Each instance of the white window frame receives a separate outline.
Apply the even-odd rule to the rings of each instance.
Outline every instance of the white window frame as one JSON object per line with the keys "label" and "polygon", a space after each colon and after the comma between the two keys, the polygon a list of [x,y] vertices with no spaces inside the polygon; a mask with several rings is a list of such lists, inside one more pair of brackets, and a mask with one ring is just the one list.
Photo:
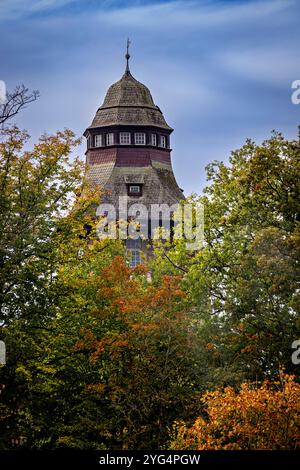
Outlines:
{"label": "white window frame", "polygon": [[162,135],[160,137],[160,145],[162,148],[166,148],[167,146],[167,140],[166,136]]}
{"label": "white window frame", "polygon": [[139,249],[131,249],[129,250],[130,254],[130,261],[129,261],[131,269],[137,267],[140,263],[141,265],[141,250]]}
{"label": "white window frame", "polygon": [[146,134],[141,132],[137,132],[139,133],[135,133],[135,144],[138,145],[146,145]]}
{"label": "white window frame", "polygon": [[130,145],[131,143],[131,133],[129,132],[120,132],[119,137],[119,143],[122,145]]}
{"label": "white window frame", "polygon": [[106,134],[106,144],[107,146],[114,145],[114,133],[110,133]]}
{"label": "white window frame", "polygon": [[152,133],[151,136],[151,145],[153,146],[157,146],[157,135]]}
{"label": "white window frame", "polygon": [[[130,184],[129,187],[129,194],[141,194],[141,187],[138,185]],[[134,188],[133,190],[131,189]]]}
{"label": "white window frame", "polygon": [[127,252],[126,250],[127,257],[129,264],[129,266],[133,268],[141,264],[141,238],[135,239],[128,238],[126,241]]}
{"label": "white window frame", "polygon": [[103,146],[103,136],[102,134],[98,134],[94,136],[94,145],[95,147],[99,147]]}

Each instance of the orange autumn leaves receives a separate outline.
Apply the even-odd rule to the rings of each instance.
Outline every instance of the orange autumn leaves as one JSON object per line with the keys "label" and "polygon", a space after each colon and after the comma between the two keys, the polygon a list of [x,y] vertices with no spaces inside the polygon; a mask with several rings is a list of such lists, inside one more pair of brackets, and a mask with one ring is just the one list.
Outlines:
{"label": "orange autumn leaves", "polygon": [[[123,348],[137,348],[137,341],[150,335],[154,336],[162,330],[168,329],[175,331],[178,324],[184,322],[184,316],[180,307],[180,302],[184,297],[184,293],[179,286],[180,276],[163,276],[160,286],[155,286],[148,283],[146,276],[148,269],[143,264],[133,269],[129,268],[121,257],[116,257],[110,266],[102,269],[100,275],[95,277],[94,282],[98,283],[97,299],[99,306],[93,313],[96,320],[110,325],[104,335],[100,339],[92,331],[84,331],[84,339],[77,342],[74,348],[78,350],[87,348],[91,350],[90,358],[92,362],[96,362],[100,355],[106,352],[110,355],[117,356],[123,353]],[[138,347],[142,347],[142,343]]]}
{"label": "orange autumn leaves", "polygon": [[145,276],[147,272],[147,266],[140,265],[134,269],[129,268],[121,257],[116,257],[113,262],[112,265],[103,269],[101,275],[99,282],[98,298],[106,299],[110,301],[110,309],[116,308],[119,315],[124,314],[132,314],[137,311],[151,308],[166,311],[177,302],[180,298],[184,297],[184,292],[180,289],[179,284],[180,276],[164,276],[160,286],[147,285]]}
{"label": "orange autumn leaves", "polygon": [[[239,391],[230,387],[204,393],[198,402],[199,390],[194,385],[194,378],[184,376],[198,349],[197,337],[185,312],[185,295],[180,286],[181,277],[164,276],[158,285],[147,281],[147,269],[144,265],[134,269],[129,268],[121,257],[116,257],[111,265],[102,269],[99,273],[92,273],[88,280],[97,286],[92,328],[81,331],[81,340],[76,343],[75,349],[87,352],[90,362],[99,372],[99,380],[93,380],[84,388],[87,393],[100,395],[109,403],[113,410],[112,414],[122,409],[122,419],[126,416],[124,428],[131,427],[134,438],[130,445],[135,445],[140,433],[137,422],[146,429],[153,409],[161,410],[174,402],[182,383],[188,387],[187,394],[201,405],[193,404],[197,410],[201,409],[201,415],[190,425],[180,422],[175,422],[171,449],[187,449],[210,450],[296,449],[300,448],[300,386],[292,376],[281,373],[277,382],[264,382],[260,385],[248,383],[242,384]],[[172,422],[184,415],[184,407],[166,423],[162,414],[155,426],[170,428]],[[217,342],[207,342],[205,348],[214,352]],[[244,334],[250,344],[256,337],[252,334]],[[240,326],[237,330],[241,335],[244,329]],[[197,416],[200,412],[195,410],[192,416]]]}
{"label": "orange autumn leaves", "polygon": [[172,422],[188,408],[193,398],[195,378],[194,369],[196,350],[195,332],[191,330],[190,321],[184,311],[184,294],[180,287],[180,277],[163,277],[157,285],[148,281],[146,268],[141,266],[134,270],[127,267],[122,258],[116,257],[111,265],[88,279],[97,286],[95,307],[88,327],[81,331],[81,338],[75,346],[78,353],[87,354],[92,373],[84,388],[84,395],[96,400],[101,400],[105,404],[111,425],[116,424],[121,441],[119,445],[124,449],[147,445],[153,448],[168,440],[168,429]]}
{"label": "orange autumn leaves", "polygon": [[238,393],[231,387],[206,393],[201,399],[205,409],[203,417],[198,417],[190,428],[183,423],[176,423],[174,430],[175,437],[172,443],[172,449],[222,450],[255,450],[300,449],[300,385],[294,381],[294,377],[281,373],[279,381],[270,383],[266,381],[259,387],[244,383]]}

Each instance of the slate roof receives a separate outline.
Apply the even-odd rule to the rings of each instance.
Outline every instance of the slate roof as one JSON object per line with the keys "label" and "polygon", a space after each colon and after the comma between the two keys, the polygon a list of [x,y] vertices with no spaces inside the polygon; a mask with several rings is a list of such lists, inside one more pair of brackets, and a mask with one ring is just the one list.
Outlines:
{"label": "slate roof", "polygon": [[97,111],[90,128],[115,125],[130,125],[153,126],[169,130],[173,130],[166,122],[164,117],[159,107],[155,105],[149,89],[133,77],[130,72],[126,72],[119,81],[110,86],[108,90],[103,103]]}
{"label": "slate roof", "polygon": [[[171,205],[178,202],[184,198],[182,192],[178,186],[172,170],[171,165],[162,165],[158,163],[154,166],[139,168],[114,167],[109,175],[103,188],[106,193],[102,198],[102,202],[113,204],[117,209],[119,202],[119,196],[127,196],[127,184],[130,183],[142,182],[143,186],[143,192],[141,197],[137,198],[128,196],[128,204],[136,203],[146,205],[150,211],[150,204],[167,204]],[[93,172],[88,174],[88,178],[93,182]],[[99,168],[100,172],[103,169]]]}
{"label": "slate roof", "polygon": [[96,184],[104,188],[112,173],[115,165],[115,162],[111,162],[95,165],[88,165],[86,171],[86,176],[88,180],[91,184]]}

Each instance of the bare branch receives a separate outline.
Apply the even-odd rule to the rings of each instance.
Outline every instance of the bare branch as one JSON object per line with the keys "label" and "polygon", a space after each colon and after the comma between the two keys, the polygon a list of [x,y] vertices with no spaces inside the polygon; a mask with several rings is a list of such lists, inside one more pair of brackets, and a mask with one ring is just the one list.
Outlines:
{"label": "bare branch", "polygon": [[30,103],[35,101],[39,97],[39,93],[36,89],[30,93],[28,89],[24,85],[20,85],[15,88],[12,92],[7,94],[6,102],[0,105],[0,125],[4,123],[19,113],[19,111],[25,108]]}
{"label": "bare branch", "polygon": [[188,271],[188,270],[180,266],[175,264],[171,258],[165,253],[167,252],[164,252],[163,255],[175,268],[180,270],[184,272],[185,273],[189,272]]}

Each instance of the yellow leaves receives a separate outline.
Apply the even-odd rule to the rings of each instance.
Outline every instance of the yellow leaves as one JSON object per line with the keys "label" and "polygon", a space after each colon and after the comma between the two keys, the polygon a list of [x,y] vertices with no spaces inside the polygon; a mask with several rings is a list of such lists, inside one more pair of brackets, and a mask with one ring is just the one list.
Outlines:
{"label": "yellow leaves", "polygon": [[21,365],[17,367],[15,371],[16,373],[17,378],[20,380],[26,380],[31,381],[32,380],[32,376],[31,371],[24,366],[22,365]]}
{"label": "yellow leaves", "polygon": [[37,367],[38,370],[46,374],[50,374],[51,375],[56,373],[57,369],[54,367],[48,365],[42,364],[38,364]]}
{"label": "yellow leaves", "polygon": [[89,392],[103,393],[106,387],[106,385],[101,383],[97,383],[99,384],[89,384],[86,386],[86,390]]}
{"label": "yellow leaves", "polygon": [[188,428],[183,424],[177,431],[175,439],[172,443],[172,448],[179,449],[196,449],[200,450],[215,449],[300,449],[300,385],[294,381],[294,377],[280,373],[280,388],[276,382],[265,382],[259,387],[244,383],[238,393],[230,387],[205,394],[202,399],[208,417],[205,421],[202,417],[197,418],[192,426]]}

